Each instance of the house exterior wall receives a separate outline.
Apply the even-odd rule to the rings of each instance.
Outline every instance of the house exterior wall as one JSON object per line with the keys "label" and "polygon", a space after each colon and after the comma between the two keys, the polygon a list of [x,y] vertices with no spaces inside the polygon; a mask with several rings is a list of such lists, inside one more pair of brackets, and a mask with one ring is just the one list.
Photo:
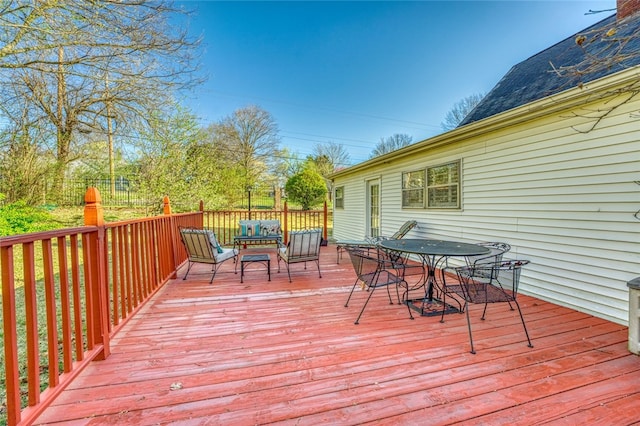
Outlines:
{"label": "house exterior wall", "polygon": [[[623,324],[628,322],[628,281],[640,275],[640,221],[634,217],[640,206],[640,99],[622,103],[623,95],[593,100],[610,90],[603,86],[592,91],[573,89],[561,99],[537,103],[465,127],[404,149],[399,152],[334,175],[334,186],[344,186],[345,207],[334,211],[334,236],[336,240],[361,238],[365,233],[365,181],[370,178],[379,178],[381,183],[381,222],[383,235],[391,235],[405,220],[416,219],[419,225],[407,237],[450,239],[469,242],[502,241],[511,244],[512,249],[507,258],[529,259],[532,263],[522,271],[521,292],[528,294]],[[401,204],[401,173],[462,159],[462,208],[457,210],[402,209]],[[599,115],[619,104],[591,130]]]}

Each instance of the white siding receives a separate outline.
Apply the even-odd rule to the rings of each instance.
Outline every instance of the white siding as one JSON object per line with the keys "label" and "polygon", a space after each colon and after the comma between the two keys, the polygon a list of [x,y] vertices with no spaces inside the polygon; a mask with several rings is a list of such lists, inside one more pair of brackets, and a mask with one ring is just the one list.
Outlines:
{"label": "white siding", "polygon": [[[588,133],[576,131],[588,129],[595,121],[581,116],[606,108],[606,102],[545,116],[514,126],[508,126],[452,144],[422,151],[414,156],[406,156],[335,178],[335,185],[345,185],[345,210],[335,212],[334,234],[336,239],[357,238],[364,236],[364,182],[367,177],[381,177],[383,235],[393,233],[405,220],[416,219],[420,226],[409,235],[470,241],[504,241],[513,245],[508,257],[529,259],[532,263],[523,271],[522,292],[623,324],[628,322],[628,281],[640,275],[640,222],[633,216],[640,206],[640,137],[640,118],[635,114],[640,108],[640,100],[621,105]],[[442,211],[401,208],[401,173],[405,172],[462,158],[462,209],[458,211]]]}

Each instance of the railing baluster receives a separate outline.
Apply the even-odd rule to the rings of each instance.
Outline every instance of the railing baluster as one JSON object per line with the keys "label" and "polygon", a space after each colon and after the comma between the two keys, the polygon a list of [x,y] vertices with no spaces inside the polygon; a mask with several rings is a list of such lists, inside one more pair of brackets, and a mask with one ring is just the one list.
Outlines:
{"label": "railing baluster", "polygon": [[34,253],[35,253],[33,242],[23,244],[23,263],[25,307],[25,315],[27,351],[27,369],[28,391],[28,405],[33,406],[40,402],[40,376],[39,371],[40,361],[38,331],[37,303]]}
{"label": "railing baluster", "polygon": [[6,399],[7,409],[7,417],[9,425],[16,424],[21,420],[20,389],[17,336],[16,307],[13,256],[13,246],[3,247],[0,248],[0,263],[2,274],[1,278],[2,284],[2,302],[4,334],[5,368],[5,384],[7,395]]}
{"label": "railing baluster", "polygon": [[77,234],[71,234],[69,238],[70,240],[71,262],[72,288],[74,311],[74,337],[75,343],[76,361],[80,361],[84,359],[84,337],[82,323],[82,303],[79,264],[80,266],[79,253],[78,238]]}
{"label": "railing baluster", "polygon": [[63,371],[66,373],[71,372],[73,360],[72,356],[71,327],[71,309],[69,297],[69,285],[68,266],[66,240],[64,236],[57,237],[58,261],[59,278],[60,286],[61,323],[63,338]]}
{"label": "railing baluster", "polygon": [[55,284],[54,279],[54,271],[52,249],[51,239],[43,239],[42,244],[44,265],[44,280],[47,327],[48,366],[49,388],[56,387],[59,383],[59,367],[58,362],[59,358],[58,347],[58,334],[56,310]]}

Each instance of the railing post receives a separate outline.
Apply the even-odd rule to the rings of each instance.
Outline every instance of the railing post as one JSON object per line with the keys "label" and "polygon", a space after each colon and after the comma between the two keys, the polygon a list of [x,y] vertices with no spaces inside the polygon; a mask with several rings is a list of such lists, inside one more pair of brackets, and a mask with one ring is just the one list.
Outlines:
{"label": "railing post", "polygon": [[165,196],[163,199],[163,214],[166,215],[171,215],[171,208],[170,201],[168,196]]}
{"label": "railing post", "polygon": [[163,214],[169,216],[169,230],[168,228],[170,242],[168,242],[171,250],[171,257],[170,261],[172,262],[171,268],[173,271],[169,278],[173,279],[177,278],[177,273],[176,268],[177,262],[177,254],[176,243],[177,239],[176,234],[176,228],[175,220],[172,215],[172,211],[169,197],[164,195],[163,200]]}
{"label": "railing post", "polygon": [[284,240],[285,246],[288,242],[288,205],[287,201],[285,201],[284,206],[284,227],[283,231],[284,235]]}
{"label": "railing post", "polygon": [[88,256],[91,274],[86,284],[90,287],[89,292],[92,296],[90,301],[92,309],[88,311],[93,312],[94,318],[92,317],[93,329],[89,336],[93,336],[92,345],[101,344],[103,349],[97,359],[105,359],[110,355],[109,324],[109,311],[107,282],[105,264],[106,255],[105,248],[105,225],[100,193],[95,187],[89,187],[85,194],[84,222],[85,226],[96,226],[96,232],[89,233],[88,240],[89,244],[84,249]]}
{"label": "railing post", "polygon": [[328,233],[327,229],[328,223],[328,211],[327,202],[325,199],[324,203],[324,207],[323,212],[324,216],[323,223],[323,233],[324,233],[323,237],[325,241],[328,241]]}

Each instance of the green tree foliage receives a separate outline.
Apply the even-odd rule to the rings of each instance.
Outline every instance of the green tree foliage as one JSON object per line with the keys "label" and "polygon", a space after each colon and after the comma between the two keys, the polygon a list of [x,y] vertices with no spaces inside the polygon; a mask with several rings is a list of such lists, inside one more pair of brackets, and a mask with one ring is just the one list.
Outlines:
{"label": "green tree foliage", "polygon": [[292,176],[286,183],[285,188],[287,195],[293,202],[300,203],[303,210],[308,210],[317,205],[321,204],[324,200],[327,191],[325,181],[321,174],[318,171],[313,161],[307,161],[301,171]]}
{"label": "green tree foliage", "polygon": [[217,194],[223,184],[226,170],[222,165],[222,158],[215,151],[216,146],[203,143],[205,137],[200,128],[194,115],[178,107],[173,114],[164,117],[154,116],[149,119],[150,126],[141,133],[141,138],[137,143],[139,161],[138,166],[142,189],[150,198],[160,202],[164,196],[169,196],[173,205],[176,210],[193,210],[202,199],[208,205],[219,205]]}

